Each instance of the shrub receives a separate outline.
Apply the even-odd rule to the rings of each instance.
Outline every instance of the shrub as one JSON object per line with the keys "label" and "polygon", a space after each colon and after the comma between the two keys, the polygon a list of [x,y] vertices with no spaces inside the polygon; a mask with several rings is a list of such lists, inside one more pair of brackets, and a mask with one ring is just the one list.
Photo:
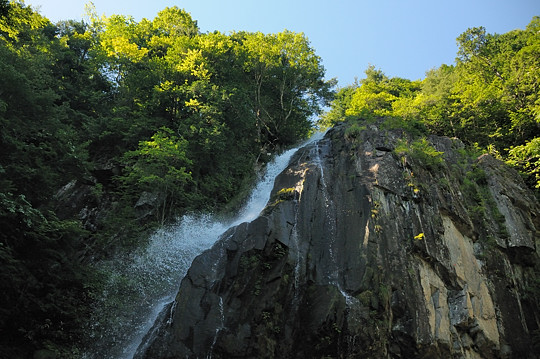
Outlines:
{"label": "shrub", "polygon": [[399,140],[395,148],[395,152],[402,157],[408,156],[412,159],[417,161],[429,170],[436,170],[441,168],[443,161],[443,152],[437,151],[429,142],[425,137],[410,143],[406,140]]}

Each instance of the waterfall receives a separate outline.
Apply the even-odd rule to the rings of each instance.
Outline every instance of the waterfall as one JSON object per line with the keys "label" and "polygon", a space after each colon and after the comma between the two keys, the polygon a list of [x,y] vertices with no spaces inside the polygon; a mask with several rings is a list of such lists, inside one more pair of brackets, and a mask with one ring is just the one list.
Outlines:
{"label": "waterfall", "polygon": [[327,274],[327,279],[331,285],[335,286],[345,300],[345,304],[347,309],[345,316],[347,323],[348,330],[344,331],[342,335],[345,339],[347,351],[347,357],[353,357],[358,338],[357,334],[351,328],[359,327],[363,323],[363,319],[365,315],[362,311],[363,307],[358,299],[346,291],[343,287],[341,281],[339,259],[339,254],[336,239],[337,224],[336,223],[336,206],[329,191],[329,186],[325,178],[323,158],[325,154],[320,155],[324,149],[319,147],[319,141],[314,146],[313,154],[314,162],[320,173],[320,182],[324,203],[326,213],[325,218],[325,226],[328,233],[328,251],[330,259],[329,271]]}
{"label": "waterfall", "polygon": [[333,215],[335,205],[329,193],[328,185],[327,185],[325,177],[323,161],[321,155],[322,150],[317,142],[312,151],[314,162],[320,173],[320,180],[321,190],[323,197],[326,214],[325,215],[325,231],[328,231],[329,244],[328,251],[330,256],[331,266],[327,267],[332,271],[326,274],[331,283],[337,286],[343,294],[344,293],[339,282],[339,278],[337,257],[335,249],[336,233],[336,219]]}
{"label": "waterfall", "polygon": [[210,359],[212,358],[212,354],[220,332],[222,330],[225,328],[225,319],[224,308],[223,299],[220,295],[219,300],[220,321],[220,326],[216,327],[215,334],[213,339],[212,344],[209,349],[207,358]]}
{"label": "waterfall", "polygon": [[350,295],[342,286],[339,280],[340,277],[339,272],[338,255],[336,245],[336,234],[335,232],[337,227],[332,213],[335,209],[335,205],[328,191],[328,185],[325,178],[323,159],[321,157],[322,150],[317,142],[314,147],[314,161],[320,172],[320,177],[322,193],[324,198],[324,203],[327,213],[325,217],[330,240],[329,243],[328,252],[330,256],[331,264],[331,273],[328,273],[328,278],[331,284],[335,285],[345,299],[349,309],[354,308],[358,302],[358,299]]}
{"label": "waterfall", "polygon": [[265,169],[246,204],[232,220],[225,221],[212,215],[186,215],[176,224],[161,228],[152,235],[146,248],[138,253],[124,258],[118,258],[100,264],[100,269],[108,274],[110,279],[103,293],[103,297],[94,310],[94,323],[88,332],[92,347],[82,356],[86,359],[132,359],[142,341],[152,327],[158,315],[171,305],[179,289],[180,284],[194,258],[213,245],[226,230],[241,223],[254,220],[264,208],[269,200],[275,177],[286,168],[293,154],[302,146],[322,138],[323,133],[317,133],[307,141],[295,148],[291,149],[276,157]]}

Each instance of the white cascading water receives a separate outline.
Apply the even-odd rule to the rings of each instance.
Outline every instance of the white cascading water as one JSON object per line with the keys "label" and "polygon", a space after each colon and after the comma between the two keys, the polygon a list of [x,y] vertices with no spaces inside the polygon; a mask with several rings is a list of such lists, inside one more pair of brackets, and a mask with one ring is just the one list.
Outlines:
{"label": "white cascading water", "polygon": [[145,335],[152,327],[159,313],[174,300],[182,280],[195,257],[213,245],[227,229],[242,223],[254,220],[261,212],[268,202],[275,178],[286,168],[293,154],[302,146],[320,139],[325,134],[317,133],[299,147],[286,151],[267,165],[264,173],[254,189],[247,203],[240,212],[232,221],[224,221],[212,215],[186,215],[177,224],[160,229],[150,238],[149,245],[140,253],[101,264],[100,268],[108,273],[111,278],[104,291],[102,300],[95,310],[95,323],[89,334],[93,345],[84,356],[85,359],[132,359]]}
{"label": "white cascading water", "polygon": [[[326,218],[328,229],[330,233],[329,250],[330,257],[333,265],[332,271],[328,274],[328,278],[331,284],[335,285],[344,297],[349,308],[353,308],[358,303],[358,299],[357,299],[346,292],[342,287],[339,281],[339,267],[335,247],[336,233],[335,235],[336,228],[335,219],[327,215]],[[333,201],[328,193],[328,188],[325,177],[323,162],[320,156],[319,144],[317,143],[314,148],[315,154],[315,162],[320,171],[321,177],[322,190],[325,202],[325,207],[329,210],[333,209],[334,205]]]}
{"label": "white cascading water", "polygon": [[[327,211],[328,211],[325,219],[327,227],[330,233],[329,235],[330,239],[328,248],[332,264],[331,271],[328,275],[329,284],[335,285],[344,298],[348,309],[346,316],[347,321],[349,326],[358,326],[362,321],[362,319],[365,314],[361,312],[362,306],[357,298],[351,295],[344,290],[339,280],[339,267],[337,259],[336,246],[336,224],[334,218],[328,216],[333,210],[335,205],[331,197],[328,192],[328,186],[325,178],[323,162],[320,153],[319,142],[314,146],[315,156],[315,163],[319,169],[321,177],[322,190]],[[353,350],[356,346],[357,342],[357,335],[346,335],[348,352],[348,357],[353,357]]]}

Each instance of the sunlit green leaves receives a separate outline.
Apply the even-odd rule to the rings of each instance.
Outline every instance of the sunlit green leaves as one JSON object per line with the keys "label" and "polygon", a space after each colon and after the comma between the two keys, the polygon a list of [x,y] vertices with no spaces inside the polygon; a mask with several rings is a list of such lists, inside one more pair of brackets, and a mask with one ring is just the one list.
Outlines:
{"label": "sunlit green leaves", "polygon": [[[303,34],[299,34],[287,31],[277,34],[266,35],[259,33],[241,33],[243,46],[247,52],[247,63],[243,66],[253,77],[253,113],[255,113],[258,132],[258,140],[262,145],[272,143],[279,139],[287,145],[296,139],[306,136],[309,129],[309,117],[320,112],[321,107],[327,103],[331,96],[332,81],[327,82],[323,80],[324,70],[320,62],[320,58],[316,56],[307,39]],[[289,139],[288,134],[294,134]]]}
{"label": "sunlit green leaves", "polygon": [[359,83],[341,90],[334,101],[331,111],[323,119],[325,125],[338,122],[348,117],[353,117],[368,120],[374,118],[385,118],[387,127],[424,128],[435,134],[458,137],[467,144],[486,149],[516,166],[524,173],[533,177],[535,186],[538,180],[538,168],[536,140],[540,134],[540,30],[540,18],[535,16],[525,30],[516,30],[503,34],[490,34],[482,27],[467,29],[458,39],[459,50],[455,66],[443,65],[427,72],[422,82],[386,77],[383,72],[371,66],[366,70],[366,78]]}
{"label": "sunlit green leaves", "polygon": [[512,147],[509,151],[507,163],[517,167],[534,177],[534,185],[536,188],[540,188],[540,136],[527,142],[523,145]]}
{"label": "sunlit green leaves", "polygon": [[146,190],[158,191],[166,188],[170,186],[181,186],[191,177],[187,168],[192,162],[186,156],[187,141],[174,135],[173,131],[167,128],[162,128],[152,136],[151,141],[141,141],[138,150],[132,151],[126,153],[126,158],[134,160],[133,165],[128,168],[128,177],[134,177],[136,182],[144,185]]}
{"label": "sunlit green leaves", "polygon": [[[355,89],[350,101],[349,106],[345,113],[346,116],[371,118],[372,117],[380,117],[389,116],[393,114],[394,103],[400,98],[406,101],[410,100],[420,89],[420,84],[409,80],[398,78],[388,78],[381,70],[377,70],[374,66],[370,66],[365,72],[367,77]],[[404,108],[402,103],[398,105],[400,109]]]}
{"label": "sunlit green leaves", "polygon": [[161,196],[160,213],[163,217],[165,212],[170,210],[175,201],[183,200],[184,194],[184,187],[191,178],[189,167],[193,162],[186,156],[187,144],[186,140],[175,135],[172,130],[164,127],[154,134],[150,141],[141,141],[137,150],[126,152],[125,157],[129,165],[126,169],[126,173],[122,180],[129,186],[131,190],[145,191],[153,193],[157,196]]}
{"label": "sunlit green leaves", "polygon": [[[17,317],[8,331],[12,336],[0,339],[0,348],[6,343],[24,343],[29,352],[16,357],[30,356],[48,340],[53,349],[78,345],[72,340],[81,334],[87,299],[93,295],[78,287],[92,288],[95,283],[78,264],[124,249],[139,240],[135,234],[154,220],[161,222],[190,210],[219,209],[246,190],[255,174],[255,163],[269,160],[268,152],[293,143],[306,136],[311,128],[310,118],[320,112],[332,95],[332,82],[325,81],[321,61],[304,35],[287,31],[277,34],[246,33],[201,33],[189,13],[176,7],[166,8],[151,20],[121,15],[99,16],[92,4],[88,5],[86,22],[67,20],[54,25],[21,2],[10,2],[8,16],[0,19],[0,160],[0,220],[4,236],[0,242],[0,257],[7,262],[14,279],[6,297],[10,301],[6,306]],[[138,217],[137,202],[143,193],[152,195],[155,217]],[[75,199],[66,209],[55,194],[67,184]],[[13,311],[21,287],[34,306],[23,304],[20,311]],[[62,332],[55,318],[64,318],[64,310],[73,326]],[[52,213],[57,210],[73,220],[59,221]],[[20,258],[29,253],[38,256],[27,262]],[[41,297],[42,282],[52,290]],[[15,243],[26,250],[18,253],[11,243]],[[83,222],[92,232],[80,230]],[[73,271],[73,276],[61,274],[63,270]]]}
{"label": "sunlit green leaves", "polygon": [[152,22],[153,27],[156,31],[158,36],[164,36],[172,38],[182,36],[187,36],[192,37],[198,34],[199,30],[197,25],[197,21],[193,20],[190,14],[184,10],[175,6],[173,7],[168,7],[159,12]]}
{"label": "sunlit green leaves", "polygon": [[4,16],[0,16],[0,41],[5,44],[23,42],[31,39],[37,35],[39,36],[39,31],[34,32],[34,30],[42,28],[49,24],[49,20],[43,17],[36,12],[32,11],[31,7],[26,7],[23,2],[12,2],[4,8],[6,15]]}
{"label": "sunlit green leaves", "polygon": [[426,138],[422,138],[413,141],[403,140],[398,141],[394,150],[396,154],[405,157],[409,157],[413,160],[419,161],[421,165],[432,171],[439,169],[443,162],[443,152],[437,151]]}

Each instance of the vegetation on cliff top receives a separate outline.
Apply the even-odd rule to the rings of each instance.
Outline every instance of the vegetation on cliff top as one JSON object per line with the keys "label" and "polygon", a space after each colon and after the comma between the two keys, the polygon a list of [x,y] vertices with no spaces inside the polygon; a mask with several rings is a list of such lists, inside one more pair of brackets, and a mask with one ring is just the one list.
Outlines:
{"label": "vegetation on cliff top", "polygon": [[457,40],[459,47],[455,65],[443,65],[427,72],[425,79],[415,81],[399,78],[389,78],[381,71],[372,66],[365,71],[366,78],[339,90],[329,112],[323,116],[320,122],[322,126],[330,126],[346,119],[368,121],[377,118],[386,118],[387,126],[404,128],[412,132],[457,137],[469,145],[479,147],[517,167],[526,176],[529,186],[540,188],[540,17],[534,17],[525,30],[516,30],[503,34],[490,34],[482,27],[469,29],[459,36]]}

